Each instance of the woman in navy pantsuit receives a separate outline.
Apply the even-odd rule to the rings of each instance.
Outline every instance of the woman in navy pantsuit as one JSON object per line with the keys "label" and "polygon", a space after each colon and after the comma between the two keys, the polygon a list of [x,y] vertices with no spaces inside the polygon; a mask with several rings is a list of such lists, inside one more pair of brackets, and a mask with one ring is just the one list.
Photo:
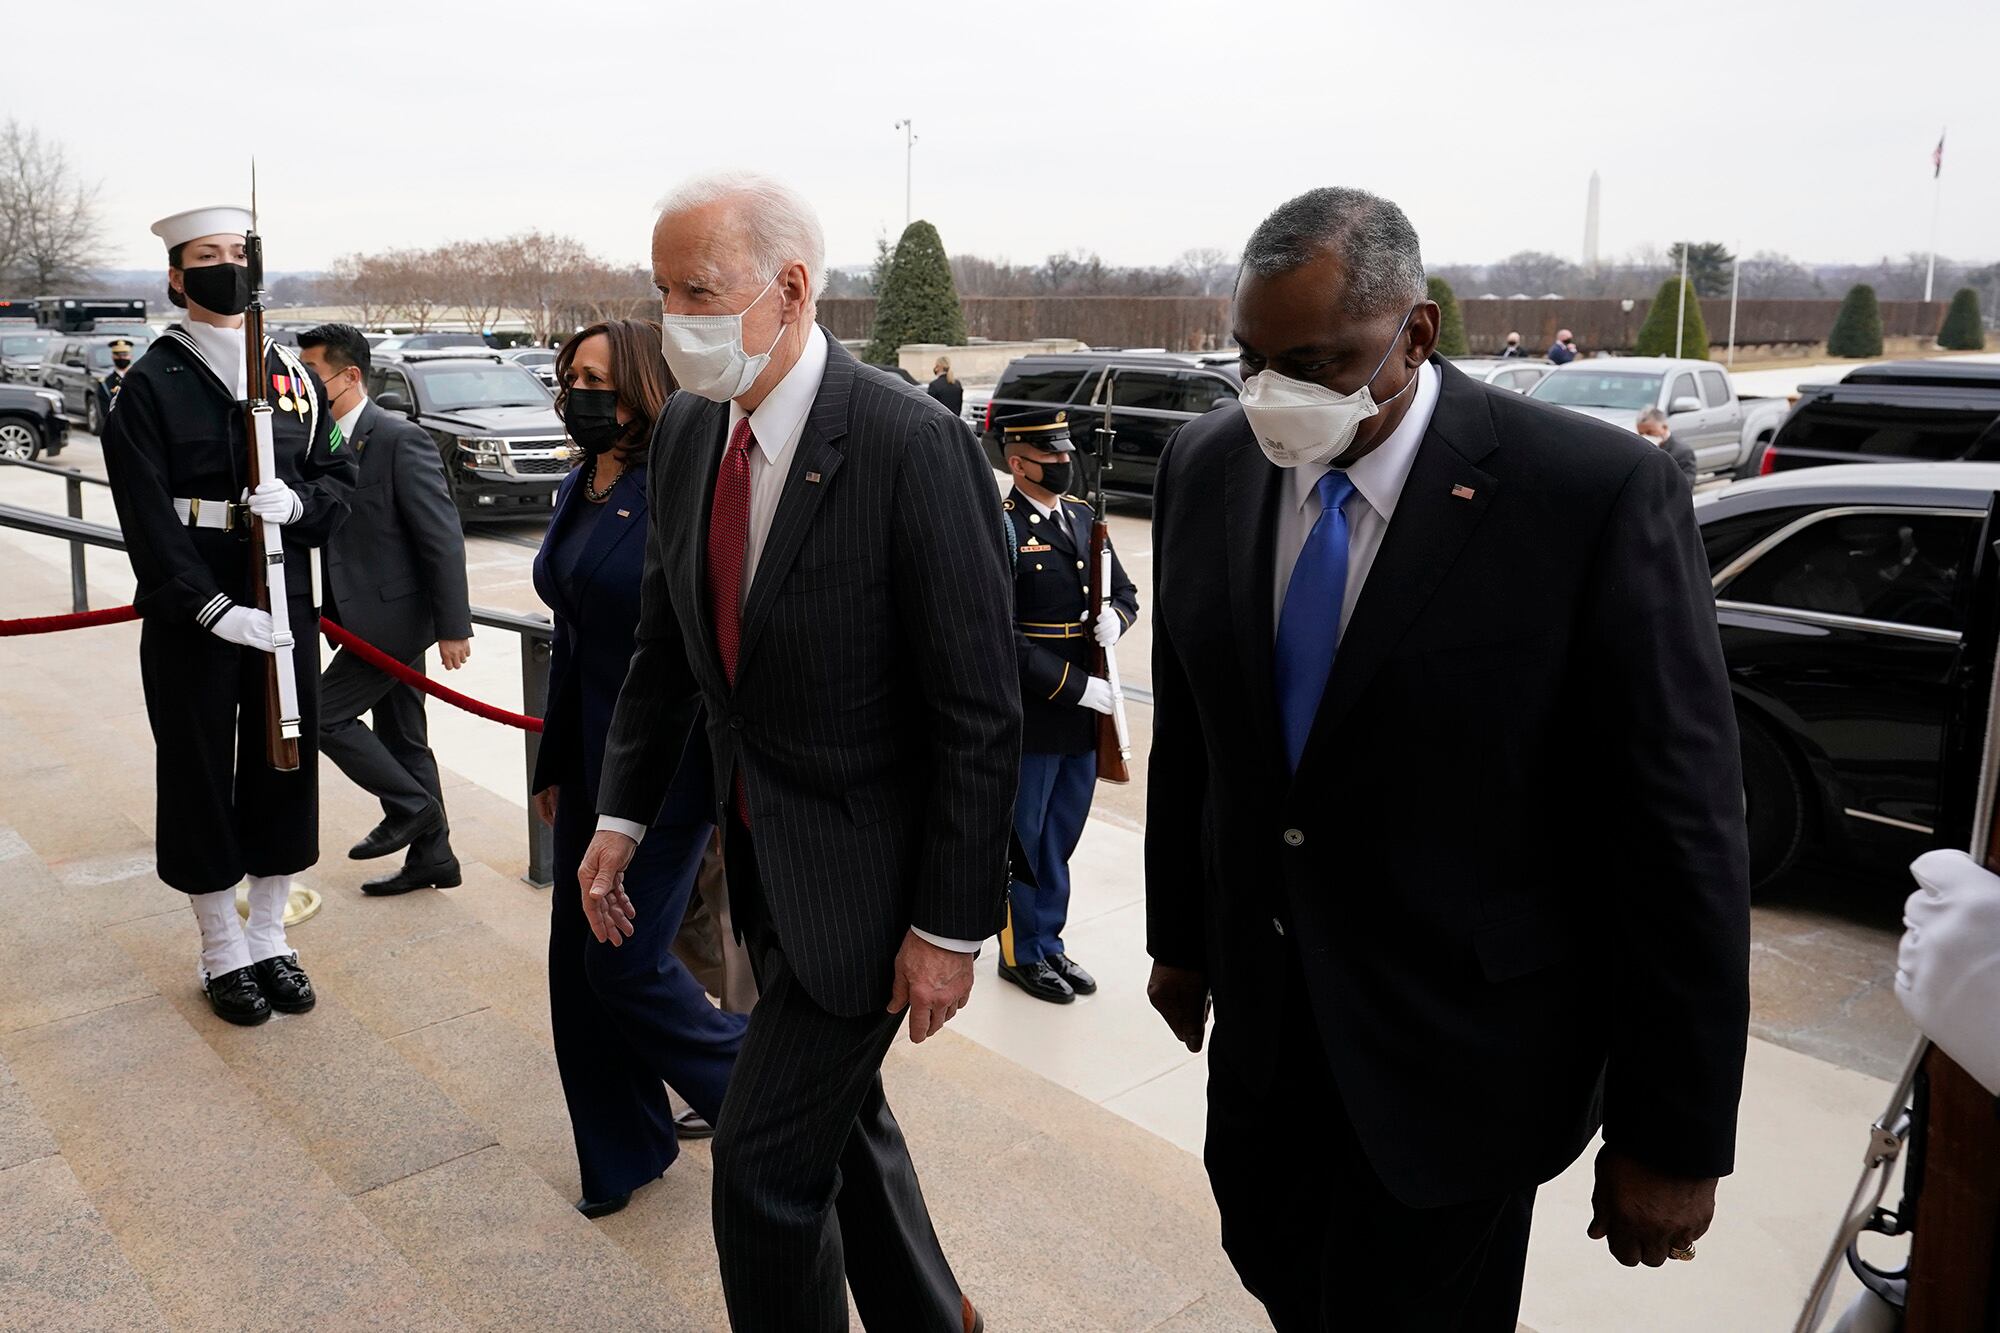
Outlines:
{"label": "woman in navy pantsuit", "polygon": [[678,1154],[677,1132],[663,1084],[670,1084],[709,1125],[716,1122],[747,1019],[715,1009],[702,987],[671,952],[712,827],[708,752],[697,721],[666,800],[624,878],[637,908],[636,933],[616,948],[594,940],[581,907],[578,868],[596,824],[595,802],[606,737],[634,644],[647,533],[646,453],[655,420],[671,386],[659,350],[659,327],[635,319],[592,325],[567,343],[557,358],[558,407],[586,459],[559,488],[552,522],[534,566],[535,588],[555,614],[550,694],[534,782],[536,811],[555,826],[555,866],[549,963],[553,1037],[580,1163],[583,1213],[594,1218],[622,1209],[633,1190],[661,1175]]}

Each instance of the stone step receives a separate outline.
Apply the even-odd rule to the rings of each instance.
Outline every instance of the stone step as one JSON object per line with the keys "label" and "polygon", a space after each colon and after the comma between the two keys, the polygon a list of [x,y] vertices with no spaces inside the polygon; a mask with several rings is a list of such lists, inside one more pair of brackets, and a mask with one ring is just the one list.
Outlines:
{"label": "stone step", "polygon": [[55,1138],[37,1114],[4,1060],[0,1060],[0,1328],[164,1332],[170,1327],[143,1282],[120,1251],[108,1227],[58,1150]]}

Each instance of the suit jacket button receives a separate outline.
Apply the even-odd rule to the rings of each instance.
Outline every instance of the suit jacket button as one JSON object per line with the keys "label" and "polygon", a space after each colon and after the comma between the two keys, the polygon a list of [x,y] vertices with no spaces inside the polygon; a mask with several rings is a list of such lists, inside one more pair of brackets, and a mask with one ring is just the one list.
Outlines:
{"label": "suit jacket button", "polygon": [[1294,828],[1285,830],[1282,836],[1286,845],[1295,848],[1301,846],[1305,840],[1303,832],[1298,829]]}
{"label": "suit jacket button", "polygon": [[743,721],[740,715],[732,715],[729,719],[729,725],[731,729],[740,731],[743,725]]}
{"label": "suit jacket button", "polygon": [[1273,918],[1272,923],[1275,932],[1280,936],[1285,936],[1285,927],[1280,919]]}

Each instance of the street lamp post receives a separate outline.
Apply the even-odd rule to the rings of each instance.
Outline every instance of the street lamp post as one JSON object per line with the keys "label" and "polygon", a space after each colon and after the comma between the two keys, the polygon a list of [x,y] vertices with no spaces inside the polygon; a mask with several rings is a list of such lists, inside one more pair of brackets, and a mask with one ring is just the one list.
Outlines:
{"label": "street lamp post", "polygon": [[895,121],[893,128],[904,130],[906,137],[906,197],[905,226],[906,230],[913,219],[911,186],[913,154],[913,149],[916,138],[913,131],[913,118],[905,118]]}

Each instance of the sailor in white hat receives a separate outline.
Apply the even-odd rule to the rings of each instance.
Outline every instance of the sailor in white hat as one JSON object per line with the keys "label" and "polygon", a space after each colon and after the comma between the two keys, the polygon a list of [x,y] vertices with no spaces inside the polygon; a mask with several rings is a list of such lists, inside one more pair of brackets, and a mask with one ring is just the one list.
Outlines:
{"label": "sailor in white hat", "polygon": [[[283,915],[294,875],[317,860],[317,622],[306,548],[321,545],[345,516],[355,470],[316,380],[289,349],[266,341],[256,367],[274,414],[275,470],[253,493],[247,490],[250,451],[244,405],[250,372],[243,321],[253,293],[246,240],[253,219],[245,209],[199,208],[161,219],[151,229],[167,246],[169,298],[189,316],[152,344],[126,376],[102,437],[105,463],[138,585],[135,603],[142,617],[141,676],[156,746],[156,860],[162,881],[190,896],[202,932],[200,982],[218,1016],[243,1025],[313,1007],[314,993],[285,937]],[[281,527],[302,728],[298,769],[281,773],[266,763],[266,679],[274,632],[271,615],[254,604],[249,521],[252,514]],[[234,890],[247,876],[251,914],[246,928],[236,912]]]}

